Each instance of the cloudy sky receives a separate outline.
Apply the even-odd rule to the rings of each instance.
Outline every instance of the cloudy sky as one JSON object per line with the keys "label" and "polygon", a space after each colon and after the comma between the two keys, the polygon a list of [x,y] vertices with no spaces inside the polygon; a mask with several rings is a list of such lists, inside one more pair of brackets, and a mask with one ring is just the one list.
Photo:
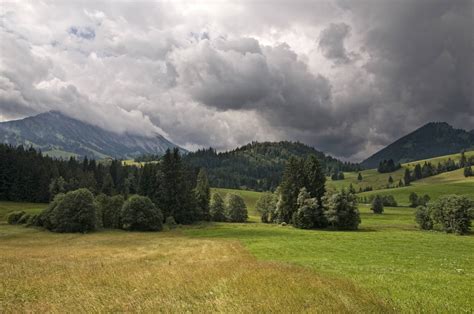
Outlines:
{"label": "cloudy sky", "polygon": [[301,1],[297,0],[233,1],[38,1],[0,2],[0,121],[15,119],[51,110],[58,110],[77,118],[113,131],[146,134],[161,133],[177,144],[190,149],[212,146],[220,150],[230,149],[253,140],[298,140],[341,158],[358,161],[397,138],[430,121],[446,121],[459,128],[474,129],[474,87],[473,0],[359,0]]}

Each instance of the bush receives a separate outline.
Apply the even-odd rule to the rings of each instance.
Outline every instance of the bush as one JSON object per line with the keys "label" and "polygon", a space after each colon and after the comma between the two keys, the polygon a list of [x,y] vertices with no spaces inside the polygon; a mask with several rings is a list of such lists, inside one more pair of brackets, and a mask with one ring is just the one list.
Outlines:
{"label": "bush", "polygon": [[371,210],[376,214],[382,214],[384,210],[384,206],[382,197],[380,195],[376,195],[373,200],[372,203]]}
{"label": "bush", "polygon": [[148,197],[135,195],[127,200],[124,204],[121,211],[120,220],[121,228],[125,230],[134,231],[161,231],[163,227],[163,216],[161,212],[152,202]]}
{"label": "bush", "polygon": [[50,205],[39,217],[41,225],[54,232],[86,232],[96,230],[97,218],[97,210],[92,193],[86,189],[79,189],[65,194],[58,194],[50,204]]}
{"label": "bush", "polygon": [[177,226],[177,224],[173,216],[168,216],[170,217],[167,217],[165,222],[168,227],[168,228],[173,229],[175,229]]}
{"label": "bush", "polygon": [[415,220],[420,228],[424,230],[429,230],[433,229],[433,220],[432,220],[430,212],[428,208],[424,206],[418,206],[415,213]]}
{"label": "bush", "polygon": [[40,226],[39,221],[39,214],[31,214],[29,218],[27,222],[26,221],[26,225],[27,227],[36,226]]}
{"label": "bush", "polygon": [[24,214],[18,219],[17,224],[20,225],[27,224],[28,221],[31,215],[26,213]]}
{"label": "bush", "polygon": [[398,204],[393,195],[383,195],[382,198],[383,206],[392,207],[397,207],[398,205]]}
{"label": "bush", "polygon": [[244,222],[248,219],[248,214],[246,206],[244,200],[239,195],[233,194],[228,194],[226,200],[226,206],[227,220],[231,222]]}
{"label": "bush", "polygon": [[96,203],[98,207],[100,214],[103,228],[120,228],[120,215],[122,207],[124,203],[124,199],[122,195],[118,195],[111,197],[106,195],[102,194],[96,197]]}
{"label": "bush", "polygon": [[410,206],[414,208],[420,206],[426,206],[430,199],[429,195],[425,194],[424,196],[418,196],[415,192],[411,192],[409,196]]}
{"label": "bush", "polygon": [[13,212],[12,212],[8,215],[7,220],[8,224],[14,225],[19,223],[18,222],[25,213],[24,211],[15,211]]}
{"label": "bush", "polygon": [[473,201],[464,196],[452,195],[447,195],[430,204],[429,209],[432,216],[431,216],[434,222],[439,224],[446,233],[466,234],[471,229],[471,220],[473,215],[474,207]]}
{"label": "bush", "polygon": [[341,192],[330,195],[326,195],[323,200],[325,212],[324,213],[328,223],[331,227],[343,230],[357,230],[358,226],[361,223],[359,211],[357,207],[357,202],[356,197],[353,193],[349,193],[344,188]]}

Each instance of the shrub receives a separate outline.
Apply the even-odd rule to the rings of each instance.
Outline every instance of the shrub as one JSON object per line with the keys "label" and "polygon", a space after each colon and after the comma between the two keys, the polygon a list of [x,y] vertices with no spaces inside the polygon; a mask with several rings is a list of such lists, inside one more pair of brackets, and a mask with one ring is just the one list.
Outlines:
{"label": "shrub", "polygon": [[168,227],[168,228],[173,229],[175,229],[177,226],[177,224],[173,216],[168,216],[170,217],[167,217],[165,222]]}
{"label": "shrub", "polygon": [[28,227],[35,226],[39,226],[39,214],[31,214],[29,218],[27,222],[26,221],[26,226]]}
{"label": "shrub", "polygon": [[430,212],[428,208],[424,206],[418,206],[415,213],[415,220],[420,228],[424,230],[429,230],[433,229],[433,220],[432,220]]}
{"label": "shrub", "polygon": [[212,197],[212,201],[210,207],[210,213],[211,219],[212,221],[221,222],[226,221],[225,211],[225,207],[224,202],[222,198],[219,193],[214,193]]}
{"label": "shrub", "polygon": [[398,205],[398,204],[393,195],[383,195],[382,198],[383,206],[393,207],[397,207]]}
{"label": "shrub", "polygon": [[358,208],[357,207],[357,202],[355,194],[349,193],[344,188],[341,192],[330,195],[326,195],[323,200],[324,208],[325,209],[324,214],[326,218],[328,223],[331,227],[343,230],[357,230],[358,226],[361,222]]}
{"label": "shrub", "polygon": [[382,214],[384,210],[384,206],[382,197],[380,195],[376,195],[373,200],[372,203],[371,210],[376,214]]}
{"label": "shrub", "polygon": [[274,194],[269,192],[267,192],[262,194],[262,195],[258,200],[256,204],[256,209],[259,214],[260,212],[261,218],[261,222],[266,223],[272,222],[273,217],[275,216],[274,213],[276,209],[276,199]]}
{"label": "shrub", "polygon": [[426,206],[430,199],[429,195],[425,194],[424,196],[418,196],[415,192],[411,192],[409,196],[410,206],[414,208],[418,206]]}
{"label": "shrub", "polygon": [[112,197],[102,194],[96,197],[96,203],[98,207],[100,214],[103,228],[120,228],[120,215],[123,204],[124,203],[124,199],[122,195],[117,195]]}
{"label": "shrub", "polygon": [[161,212],[152,202],[148,197],[135,195],[127,200],[124,204],[121,211],[120,220],[121,228],[125,230],[134,231],[160,231],[163,227],[162,220],[163,222],[163,216]]}
{"label": "shrub", "polygon": [[8,224],[14,225],[19,223],[18,222],[25,213],[24,211],[15,211],[13,212],[12,212],[8,215],[7,220]]}
{"label": "shrub", "polygon": [[473,201],[464,196],[452,195],[447,195],[430,204],[429,209],[434,222],[440,224],[443,230],[448,233],[466,234],[470,230],[472,217],[474,209]]}
{"label": "shrub", "polygon": [[226,200],[226,209],[227,217],[228,221],[233,222],[244,222],[248,219],[248,214],[246,206],[244,200],[239,195],[233,194],[228,194]]}
{"label": "shrub", "polygon": [[86,232],[96,230],[97,218],[97,210],[92,193],[88,190],[83,188],[63,194],[58,194],[50,204],[50,205],[39,217],[41,220],[41,225],[54,232]]}
{"label": "shrub", "polygon": [[28,221],[31,215],[27,213],[24,214],[18,219],[17,224],[20,225],[27,224]]}

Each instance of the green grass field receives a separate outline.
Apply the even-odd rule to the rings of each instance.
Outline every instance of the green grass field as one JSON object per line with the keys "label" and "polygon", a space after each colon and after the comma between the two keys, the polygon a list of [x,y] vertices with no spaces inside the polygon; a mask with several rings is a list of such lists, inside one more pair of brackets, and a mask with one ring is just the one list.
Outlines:
{"label": "green grass field", "polygon": [[[386,189],[390,175],[391,175],[395,185],[397,185],[400,179],[403,179],[405,168],[413,169],[417,164],[423,164],[426,162],[430,162],[435,166],[440,162],[445,161],[449,158],[457,162],[460,160],[460,154],[454,154],[423,160],[415,161],[403,164],[401,169],[398,170],[391,173],[380,173],[375,169],[360,171],[363,178],[362,182],[357,180],[358,172],[344,172],[345,180],[338,180],[334,181],[327,177],[327,186],[328,190],[339,190],[343,188],[348,188],[351,183],[358,192],[360,187],[363,189],[370,185],[375,190]],[[469,151],[464,154],[468,158],[474,155],[474,151]]]}
{"label": "green grass field", "polygon": [[[115,312],[119,311],[172,312],[347,312],[419,312],[468,313],[474,310],[473,294],[474,290],[474,235],[458,236],[435,232],[427,232],[416,229],[411,208],[386,208],[383,215],[373,215],[366,206],[360,206],[362,223],[358,232],[299,230],[290,226],[268,225],[254,222],[245,224],[213,223],[200,224],[159,233],[131,233],[120,231],[104,231],[88,234],[56,234],[45,231],[0,223],[0,275],[3,279],[0,285],[0,312]],[[0,208],[0,222],[9,211],[22,209],[35,212],[46,205],[10,203],[2,202]],[[260,193],[218,189],[219,193],[233,192],[242,195],[251,211]]]}
{"label": "green grass field", "polygon": [[411,186],[398,188],[377,190],[375,191],[361,193],[357,196],[364,197],[368,197],[375,194],[386,195],[393,195],[399,204],[399,205],[409,206],[409,197],[410,193],[414,192],[420,195],[428,194],[433,201],[443,195],[450,194],[464,195],[474,199],[474,177],[465,178],[463,174],[463,169],[459,169],[454,171],[444,173],[413,182]]}

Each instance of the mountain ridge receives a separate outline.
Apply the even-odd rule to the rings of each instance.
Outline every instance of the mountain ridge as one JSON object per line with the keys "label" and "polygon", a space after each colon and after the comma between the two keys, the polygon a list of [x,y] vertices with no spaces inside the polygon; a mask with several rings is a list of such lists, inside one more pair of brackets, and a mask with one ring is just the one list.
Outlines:
{"label": "mountain ridge", "polygon": [[154,136],[150,137],[125,133],[121,134],[106,130],[66,115],[58,111],[51,111],[18,120],[0,122],[0,142],[16,146],[20,145],[29,146],[39,149],[45,154],[53,155],[57,152],[66,155],[85,156],[98,159],[105,158],[132,158],[145,154],[162,154],[169,148],[177,147],[183,152],[188,152],[174,144],[158,133]]}
{"label": "mountain ridge", "polygon": [[400,138],[363,161],[362,160],[361,165],[367,168],[374,168],[378,166],[379,162],[385,159],[392,159],[397,163],[402,163],[419,160],[456,153],[462,150],[474,149],[474,134],[473,130],[469,131],[454,128],[449,124],[445,122],[430,122]]}

